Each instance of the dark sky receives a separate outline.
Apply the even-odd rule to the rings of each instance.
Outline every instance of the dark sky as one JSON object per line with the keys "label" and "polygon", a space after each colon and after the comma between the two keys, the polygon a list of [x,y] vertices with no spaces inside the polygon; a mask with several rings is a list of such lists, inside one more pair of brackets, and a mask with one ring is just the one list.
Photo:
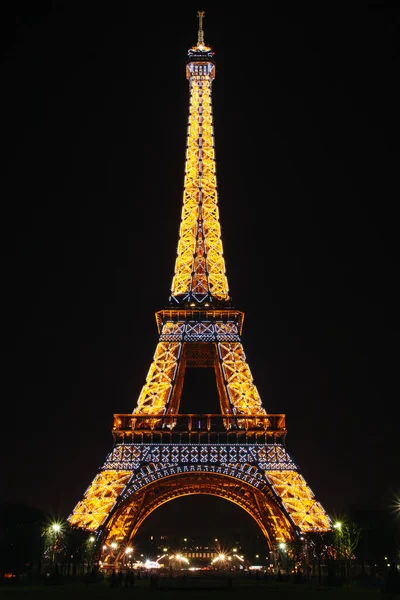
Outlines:
{"label": "dark sky", "polygon": [[[24,502],[67,517],[112,448],[112,414],[132,412],[158,342],[154,313],[167,303],[173,272],[181,211],[188,105],[188,84],[185,77],[186,52],[197,40],[197,9],[205,10],[205,41],[216,51],[217,71],[213,92],[220,215],[228,279],[235,306],[246,313],[242,342],[266,411],[287,414],[287,449],[330,516],[357,508],[388,508],[400,492],[398,372],[395,321],[397,313],[397,220],[399,153],[399,40],[400,10],[393,3],[367,2],[300,9],[297,3],[259,8],[259,3],[246,3],[237,11],[189,2],[161,7],[149,3],[140,15],[132,2],[113,3],[19,2],[2,9],[2,186],[2,403],[0,500]],[[158,512],[177,511],[173,501]]]}

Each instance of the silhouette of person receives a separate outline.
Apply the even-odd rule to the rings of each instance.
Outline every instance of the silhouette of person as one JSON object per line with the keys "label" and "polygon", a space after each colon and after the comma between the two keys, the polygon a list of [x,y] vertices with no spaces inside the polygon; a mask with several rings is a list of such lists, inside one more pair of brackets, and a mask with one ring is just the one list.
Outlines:
{"label": "silhouette of person", "polygon": [[111,575],[111,584],[110,582],[111,587],[117,587],[117,576],[114,568]]}
{"label": "silhouette of person", "polygon": [[118,587],[122,587],[124,579],[124,575],[122,571],[119,571],[118,574]]}

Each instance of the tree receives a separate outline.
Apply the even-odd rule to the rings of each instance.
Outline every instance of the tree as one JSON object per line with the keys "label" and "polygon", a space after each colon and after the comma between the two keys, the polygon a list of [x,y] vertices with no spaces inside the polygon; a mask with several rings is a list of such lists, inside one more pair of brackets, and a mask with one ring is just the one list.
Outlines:
{"label": "tree", "polygon": [[307,534],[306,545],[308,558],[307,559],[312,568],[313,574],[315,574],[315,569],[317,570],[318,582],[322,584],[322,565],[328,563],[330,558],[330,554],[329,552],[330,548],[325,539],[325,534],[320,532],[311,532]]}

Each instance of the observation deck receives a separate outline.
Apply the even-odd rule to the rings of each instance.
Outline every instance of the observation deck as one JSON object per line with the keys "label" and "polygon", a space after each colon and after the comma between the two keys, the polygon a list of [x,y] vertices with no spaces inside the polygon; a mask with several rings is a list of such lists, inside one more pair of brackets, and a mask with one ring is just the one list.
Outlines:
{"label": "observation deck", "polygon": [[163,415],[150,415],[142,413],[129,414],[114,414],[113,435],[115,443],[173,443],[196,444],[225,443],[284,444],[287,431],[284,414],[258,414],[250,415],[216,414],[183,414],[179,413]]}
{"label": "observation deck", "polygon": [[212,323],[220,322],[224,323],[231,322],[237,323],[239,334],[243,333],[242,332],[244,317],[244,312],[231,308],[214,309],[210,308],[197,308],[194,302],[183,308],[170,308],[157,311],[155,314],[158,331],[160,334],[164,323],[169,322],[175,323],[182,322],[196,322],[203,323],[207,322]]}

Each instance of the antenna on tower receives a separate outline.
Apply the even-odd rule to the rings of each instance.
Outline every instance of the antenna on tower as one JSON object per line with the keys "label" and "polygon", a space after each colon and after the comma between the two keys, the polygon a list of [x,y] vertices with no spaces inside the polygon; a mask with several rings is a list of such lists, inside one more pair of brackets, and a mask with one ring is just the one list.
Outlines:
{"label": "antenna on tower", "polygon": [[203,22],[203,18],[206,12],[202,11],[198,11],[197,13],[199,20],[198,40],[198,46],[204,45],[204,39]]}

